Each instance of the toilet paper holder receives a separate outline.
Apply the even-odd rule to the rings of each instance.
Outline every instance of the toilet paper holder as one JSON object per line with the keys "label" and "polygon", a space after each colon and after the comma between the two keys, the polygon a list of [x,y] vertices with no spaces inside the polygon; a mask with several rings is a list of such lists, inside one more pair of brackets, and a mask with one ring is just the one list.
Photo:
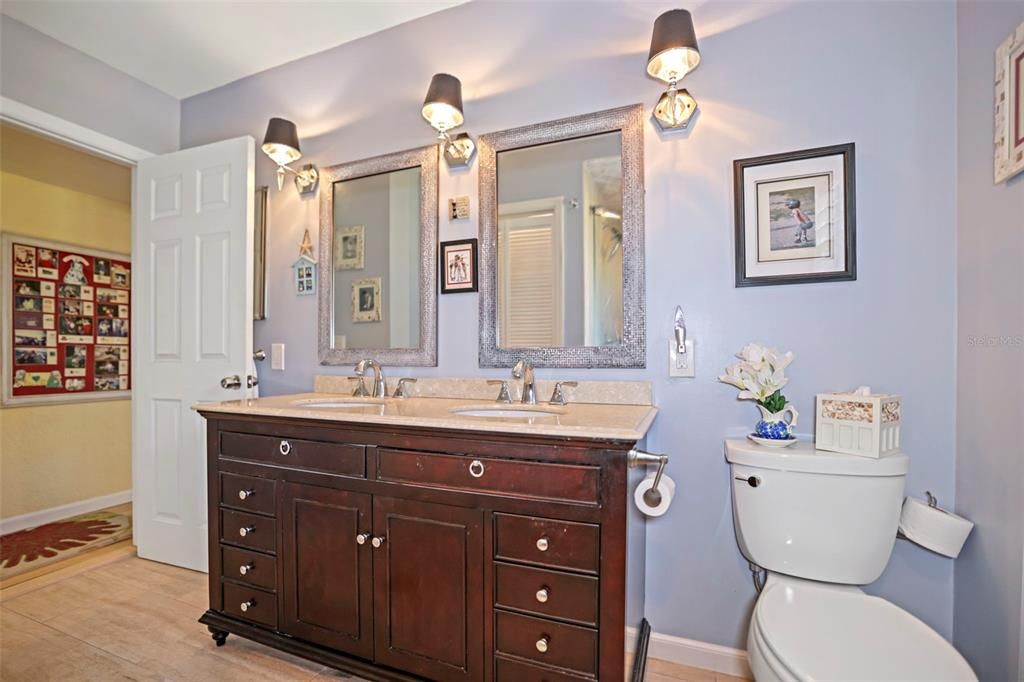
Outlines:
{"label": "toilet paper holder", "polygon": [[627,454],[628,467],[632,468],[654,464],[658,466],[651,488],[643,493],[644,502],[653,507],[658,506],[662,500],[662,494],[658,488],[670,456],[663,454],[656,454],[633,448]]}

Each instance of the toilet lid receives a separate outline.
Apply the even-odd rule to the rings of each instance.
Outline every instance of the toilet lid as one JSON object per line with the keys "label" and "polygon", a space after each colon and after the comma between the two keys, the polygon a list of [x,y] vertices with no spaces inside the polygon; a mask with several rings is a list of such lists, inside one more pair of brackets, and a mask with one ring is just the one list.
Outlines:
{"label": "toilet lid", "polygon": [[967,662],[944,638],[917,618],[886,600],[851,589],[812,583],[779,582],[766,588],[758,600],[754,615],[755,625],[774,654],[796,678],[802,681],[829,680],[864,680],[951,682],[978,680]]}

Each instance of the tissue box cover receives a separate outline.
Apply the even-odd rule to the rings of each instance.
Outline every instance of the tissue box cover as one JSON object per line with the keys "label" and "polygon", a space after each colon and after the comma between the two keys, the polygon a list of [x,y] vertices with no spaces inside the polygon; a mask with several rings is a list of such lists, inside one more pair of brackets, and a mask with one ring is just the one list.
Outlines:
{"label": "tissue box cover", "polygon": [[901,405],[899,396],[888,394],[872,394],[866,386],[855,391],[843,393],[825,393],[816,395],[816,421],[815,444],[817,449],[877,458],[889,453],[898,451],[900,447]]}

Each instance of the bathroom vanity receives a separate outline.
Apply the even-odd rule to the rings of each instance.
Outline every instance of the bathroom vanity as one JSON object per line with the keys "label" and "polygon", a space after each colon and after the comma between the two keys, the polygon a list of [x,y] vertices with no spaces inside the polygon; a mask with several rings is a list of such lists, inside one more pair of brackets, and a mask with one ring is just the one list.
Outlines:
{"label": "bathroom vanity", "polygon": [[646,471],[627,468],[630,450],[643,438],[657,411],[651,405],[502,405],[490,400],[458,398],[358,399],[317,393],[196,405],[207,421],[210,607],[201,619],[221,646],[230,632],[372,680],[612,680],[630,676],[626,651],[643,616],[643,518],[630,503],[632,484]]}

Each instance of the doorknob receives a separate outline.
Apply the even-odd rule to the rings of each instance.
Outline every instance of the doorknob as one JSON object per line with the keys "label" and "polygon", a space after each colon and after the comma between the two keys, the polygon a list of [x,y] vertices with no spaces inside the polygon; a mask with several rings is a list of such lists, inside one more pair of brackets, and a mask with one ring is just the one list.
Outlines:
{"label": "doorknob", "polygon": [[241,388],[242,382],[239,375],[232,375],[221,379],[220,384],[223,389],[236,390]]}

